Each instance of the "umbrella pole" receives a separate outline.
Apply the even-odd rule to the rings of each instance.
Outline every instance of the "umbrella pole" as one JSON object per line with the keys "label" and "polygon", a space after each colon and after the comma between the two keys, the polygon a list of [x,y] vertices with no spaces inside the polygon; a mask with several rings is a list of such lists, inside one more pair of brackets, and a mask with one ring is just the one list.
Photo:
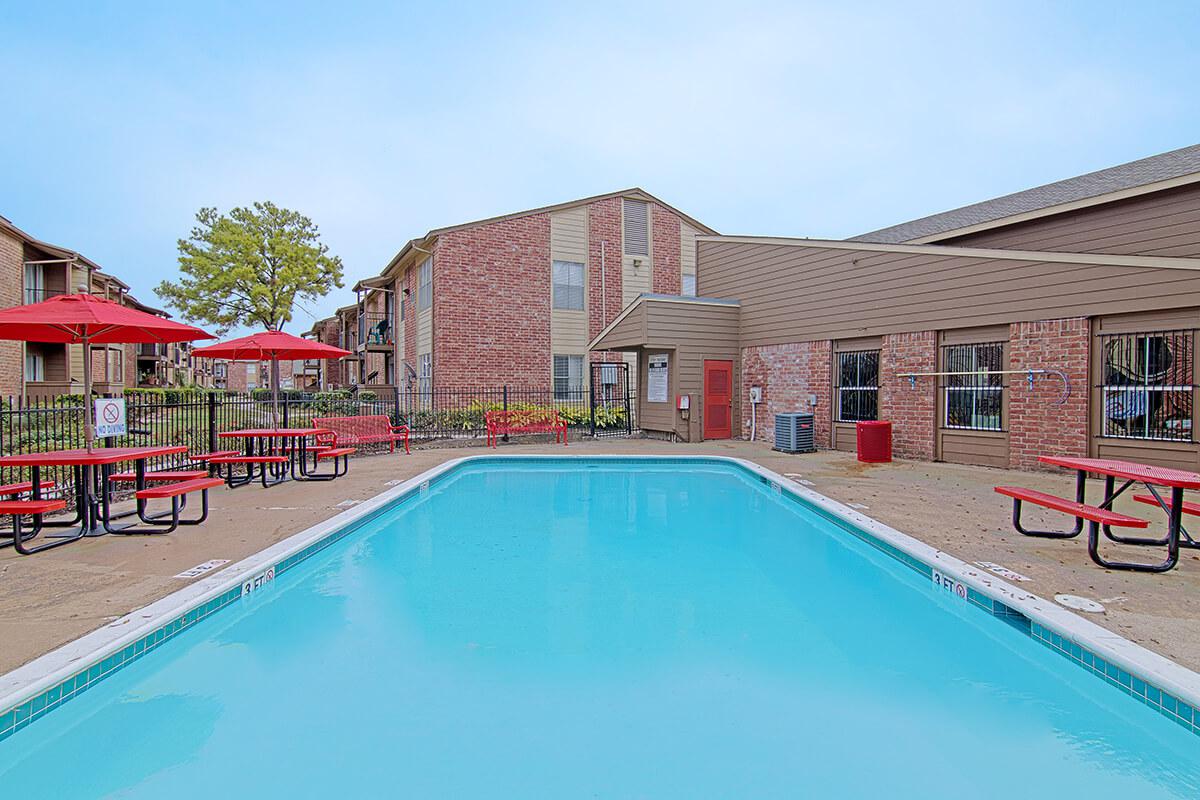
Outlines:
{"label": "umbrella pole", "polygon": [[279,428],[279,388],[280,380],[279,361],[273,359],[271,363],[272,387],[273,427]]}
{"label": "umbrella pole", "polygon": [[84,376],[83,380],[84,390],[83,402],[84,406],[84,431],[87,450],[92,450],[94,433],[93,406],[91,401],[92,387],[92,371],[90,345],[90,335],[86,334],[82,336]]}

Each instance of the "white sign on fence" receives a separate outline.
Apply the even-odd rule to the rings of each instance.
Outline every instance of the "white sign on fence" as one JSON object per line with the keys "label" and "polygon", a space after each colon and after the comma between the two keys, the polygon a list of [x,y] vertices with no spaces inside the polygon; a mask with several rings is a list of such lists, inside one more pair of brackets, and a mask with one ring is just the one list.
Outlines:
{"label": "white sign on fence", "polygon": [[110,436],[119,436],[127,434],[126,407],[124,398],[103,398],[95,400],[95,438],[102,438]]}

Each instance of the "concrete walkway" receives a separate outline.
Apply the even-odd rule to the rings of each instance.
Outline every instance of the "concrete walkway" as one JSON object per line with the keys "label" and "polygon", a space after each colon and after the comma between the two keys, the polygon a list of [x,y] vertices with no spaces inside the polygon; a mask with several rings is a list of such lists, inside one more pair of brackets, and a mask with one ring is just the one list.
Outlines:
{"label": "concrete walkway", "polygon": [[[1179,568],[1163,576],[1104,571],[1088,559],[1084,540],[1053,541],[1023,537],[1010,529],[1010,502],[992,491],[992,486],[1008,482],[1072,496],[1074,479],[1065,474],[1036,474],[922,462],[862,465],[846,454],[833,452],[789,456],[773,452],[765,445],[734,441],[690,445],[641,440],[617,440],[605,442],[573,442],[568,449],[550,445],[505,445],[498,453],[608,454],[712,454],[746,458],[798,480],[811,481],[811,488],[838,500],[865,506],[862,512],[967,561],[993,561],[1031,578],[1020,586],[1049,600],[1059,593],[1077,594],[1102,601],[1107,611],[1088,618],[1190,668],[1200,671],[1200,551],[1184,550]],[[339,503],[370,498],[396,480],[410,477],[449,459],[486,452],[479,448],[447,448],[353,459],[349,476],[329,484],[288,483],[264,490],[260,487],[213,491],[211,520],[203,526],[160,537],[99,537],[30,557],[19,557],[9,547],[0,551],[0,672],[8,670],[188,584],[174,575],[210,559],[239,560],[340,511]],[[1159,549],[1125,547],[1122,554],[1129,558],[1160,559]],[[1122,502],[1116,509],[1142,516],[1152,509]],[[1062,524],[1047,514],[1046,524]]]}

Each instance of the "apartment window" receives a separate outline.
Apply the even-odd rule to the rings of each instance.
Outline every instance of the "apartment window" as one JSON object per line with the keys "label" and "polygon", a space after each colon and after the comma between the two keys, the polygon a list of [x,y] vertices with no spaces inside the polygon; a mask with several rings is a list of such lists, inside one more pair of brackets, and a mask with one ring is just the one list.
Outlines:
{"label": "apartment window", "polygon": [[118,382],[123,380],[123,350],[118,348],[109,348],[108,353],[107,376],[108,381]]}
{"label": "apartment window", "polygon": [[402,322],[406,319],[407,303],[407,299],[402,294],[397,298],[398,316],[399,321]]}
{"label": "apartment window", "polygon": [[419,356],[418,391],[424,394],[432,393],[432,361],[430,353],[426,353]]}
{"label": "apartment window", "polygon": [[27,348],[25,356],[25,377],[26,381],[36,381],[40,382],[45,380],[45,362],[44,355],[39,351]]}
{"label": "apartment window", "polygon": [[681,295],[693,297],[697,295],[696,281],[696,274],[683,274],[681,277]]}
{"label": "apartment window", "polygon": [[1177,441],[1192,441],[1195,330],[1177,330],[1159,332],[1107,335],[1101,336],[1103,412],[1102,436]]}
{"label": "apartment window", "polygon": [[579,262],[561,261],[555,260],[553,264],[553,305],[554,309],[577,310],[584,310],[584,285],[585,265]]}
{"label": "apartment window", "polygon": [[258,368],[256,364],[248,364],[246,367],[246,380],[247,390],[255,390],[258,386]]}
{"label": "apartment window", "polygon": [[1003,375],[995,373],[1003,369],[1004,346],[1002,342],[943,346],[943,371],[953,374],[944,375],[944,426],[948,428],[989,431],[1003,430]]}
{"label": "apartment window", "polygon": [[583,372],[584,359],[582,355],[557,355],[553,355],[553,376],[554,396],[556,400],[563,400],[578,399],[584,387]]}
{"label": "apartment window", "polygon": [[839,352],[837,356],[837,420],[841,422],[851,422],[876,420],[878,416],[879,364],[880,350],[859,351]]}
{"label": "apartment window", "polygon": [[45,299],[44,274],[44,265],[27,263],[24,266],[24,291],[26,304],[33,304]]}
{"label": "apartment window", "polygon": [[419,310],[424,310],[432,307],[432,263],[430,258],[426,258],[418,267],[418,304]]}
{"label": "apartment window", "polygon": [[645,201],[624,199],[623,204],[624,230],[624,252],[629,255],[649,256],[649,244],[648,205]]}

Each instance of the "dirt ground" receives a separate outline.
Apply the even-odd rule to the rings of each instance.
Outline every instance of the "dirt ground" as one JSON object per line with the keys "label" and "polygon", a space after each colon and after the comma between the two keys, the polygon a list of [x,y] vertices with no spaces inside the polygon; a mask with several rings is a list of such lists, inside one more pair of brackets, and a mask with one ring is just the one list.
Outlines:
{"label": "dirt ground", "polygon": [[[1105,571],[1089,561],[1084,539],[1059,541],[1024,537],[1011,529],[1009,500],[991,491],[996,484],[1015,484],[1073,496],[1073,478],[1065,473],[1018,473],[987,468],[916,462],[864,465],[845,452],[781,455],[763,445],[738,441],[680,444],[641,440],[571,442],[567,454],[710,454],[742,457],[811,485],[811,489],[846,503],[859,504],[861,512],[969,562],[992,561],[1030,578],[1020,587],[1048,599],[1065,592],[1102,601],[1106,611],[1088,618],[1196,671],[1200,664],[1200,551],[1184,549],[1178,569],[1163,575]],[[408,478],[452,458],[485,452],[478,448],[445,448],[356,458],[347,477],[327,484],[287,483],[267,489],[247,487],[212,491],[212,514],[205,525],[158,537],[98,537],[29,557],[20,557],[9,548],[0,549],[0,672],[5,672],[188,584],[174,575],[213,558],[237,561],[345,509],[339,503],[370,498],[398,479]],[[509,444],[500,453],[564,453],[562,446]],[[1161,559],[1160,548],[1121,548],[1127,559]],[[1125,501],[1116,508],[1140,516],[1153,510]],[[1046,525],[1061,525],[1062,518],[1047,512]]]}

